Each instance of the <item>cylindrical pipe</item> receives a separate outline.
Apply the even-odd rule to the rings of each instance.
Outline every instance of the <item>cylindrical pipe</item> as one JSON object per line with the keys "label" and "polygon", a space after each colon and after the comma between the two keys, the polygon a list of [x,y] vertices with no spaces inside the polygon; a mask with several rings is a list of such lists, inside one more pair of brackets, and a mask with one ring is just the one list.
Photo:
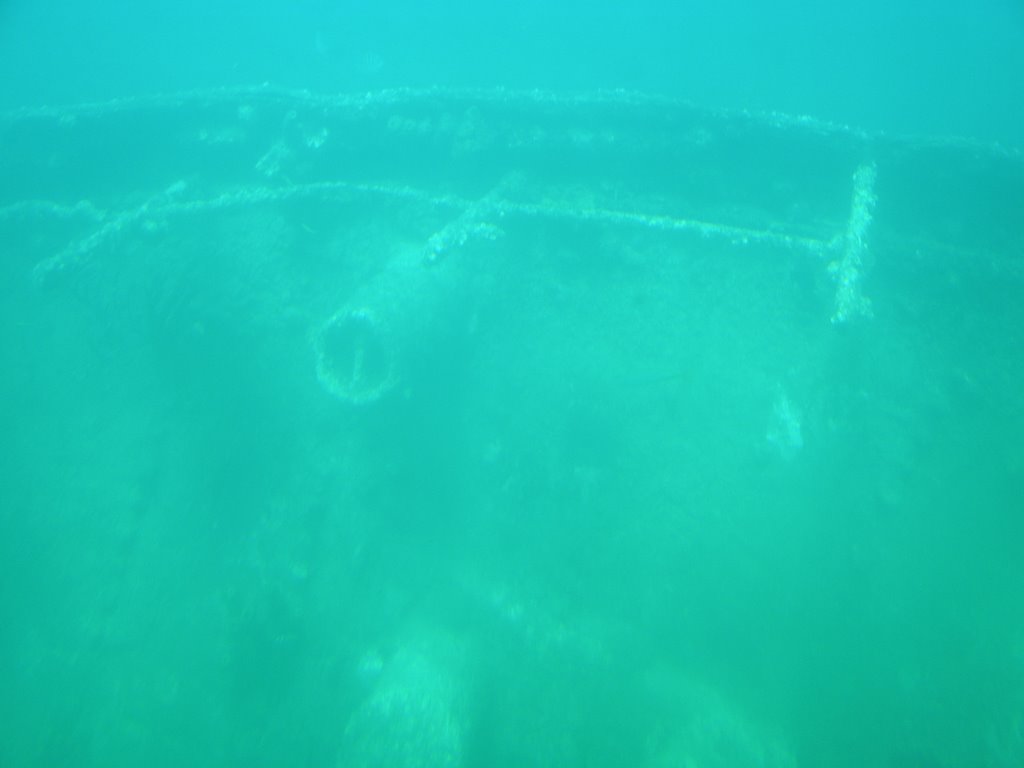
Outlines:
{"label": "cylindrical pipe", "polygon": [[409,370],[413,360],[428,342],[428,335],[453,304],[465,281],[465,266],[457,251],[471,239],[495,239],[501,232],[484,219],[492,213],[502,184],[428,239],[424,247],[404,250],[395,256],[382,271],[319,328],[313,339],[318,380],[327,392],[354,406],[375,402],[392,390]]}

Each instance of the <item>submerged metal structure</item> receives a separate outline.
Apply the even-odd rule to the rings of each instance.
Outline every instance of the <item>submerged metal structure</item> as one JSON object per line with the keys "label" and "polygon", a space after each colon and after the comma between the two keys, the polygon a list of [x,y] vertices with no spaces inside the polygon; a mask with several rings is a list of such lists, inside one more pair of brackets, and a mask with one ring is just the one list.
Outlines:
{"label": "submerged metal structure", "polygon": [[[965,141],[888,137],[802,117],[707,110],[683,102],[616,91],[568,95],[500,90],[402,89],[329,97],[262,86],[9,112],[0,117],[0,225],[19,262],[42,289],[98,274],[94,287],[148,279],[140,264],[150,258],[186,262],[198,247],[210,247],[219,260],[239,233],[221,222],[242,212],[272,211],[288,232],[251,259],[240,244],[229,262],[260,273],[258,293],[239,285],[247,310],[265,316],[298,314],[308,333],[310,364],[325,392],[356,406],[378,401],[405,379],[461,292],[483,290],[473,279],[515,258],[516,245],[501,245],[507,234],[521,238],[544,226],[580,231],[620,229],[749,249],[819,262],[834,292],[821,321],[842,324],[865,321],[872,315],[870,267],[878,260],[897,259],[930,271],[942,262],[1001,270],[1020,279],[1019,211],[1024,209],[1024,162],[1017,151]],[[370,222],[374,233],[358,246],[343,235]],[[283,272],[298,268],[305,276],[297,282]]]}
{"label": "submerged metal structure", "polygon": [[[848,703],[878,701],[924,760],[959,765],[983,747],[998,764],[1020,765],[1024,747],[1018,699],[965,716],[961,694],[996,690],[1020,659],[1009,646],[977,668],[972,620],[1016,638],[1013,580],[1021,561],[1012,533],[1023,462],[1019,448],[1021,289],[1024,285],[1024,158],[1015,149],[963,140],[883,136],[800,116],[706,110],[677,100],[627,93],[433,89],[327,96],[260,86],[0,113],[0,270],[9,416],[12,494],[40,542],[70,530],[73,547],[41,550],[40,571],[59,564],[64,579],[94,578],[97,594],[48,607],[24,634],[21,691],[63,690],[70,679],[100,705],[55,710],[53,733],[100,734],[97,761],[139,746],[147,727],[195,753],[188,721],[166,720],[169,708],[197,713],[191,727],[240,765],[255,756],[350,766],[508,764],[577,765],[606,747],[633,751],[618,764],[793,766],[808,732],[825,758],[865,741]],[[940,593],[939,633],[896,635],[894,620]],[[760,716],[771,698],[815,703],[782,734]],[[936,675],[947,703],[920,707],[913,679]],[[100,674],[80,677],[78,658],[93,656]],[[936,746],[935,713],[952,726]],[[873,747],[851,759],[887,762]]]}

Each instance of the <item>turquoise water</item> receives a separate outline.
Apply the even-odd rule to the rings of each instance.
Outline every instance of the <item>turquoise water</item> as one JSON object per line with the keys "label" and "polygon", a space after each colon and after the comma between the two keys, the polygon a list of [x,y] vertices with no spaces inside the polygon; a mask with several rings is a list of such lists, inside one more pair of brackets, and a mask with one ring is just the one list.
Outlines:
{"label": "turquoise water", "polygon": [[608,6],[334,5],[62,8],[0,5],[0,371],[0,766],[618,766],[712,768],[823,766],[1018,766],[1024,764],[1024,399],[1024,158],[1017,84],[1024,24],[1019,6],[810,8]]}

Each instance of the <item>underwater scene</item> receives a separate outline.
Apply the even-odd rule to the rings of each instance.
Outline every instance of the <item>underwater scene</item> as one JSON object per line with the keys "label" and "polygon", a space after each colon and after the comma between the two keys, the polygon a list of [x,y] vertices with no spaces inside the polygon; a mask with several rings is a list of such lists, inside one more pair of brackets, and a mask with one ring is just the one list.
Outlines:
{"label": "underwater scene", "polygon": [[[0,766],[296,766],[340,768],[796,768],[1024,766],[1024,166],[1011,119],[986,129],[944,122],[887,131],[884,109],[855,126],[809,91],[806,112],[722,103],[642,77],[625,83],[611,74],[625,43],[586,80],[508,73],[524,30],[477,81],[450,73],[500,35],[489,26],[472,47],[442,47],[422,78],[381,39],[345,54],[346,77],[253,79],[244,62],[235,77],[128,83],[66,89],[36,72],[5,91],[0,132]],[[319,31],[300,45],[313,60],[330,59],[337,46]]]}

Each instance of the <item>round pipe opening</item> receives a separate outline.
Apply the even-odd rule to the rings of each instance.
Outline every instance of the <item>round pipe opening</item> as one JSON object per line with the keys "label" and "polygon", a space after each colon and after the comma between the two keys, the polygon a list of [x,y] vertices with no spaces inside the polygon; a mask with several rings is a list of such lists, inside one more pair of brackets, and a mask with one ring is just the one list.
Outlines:
{"label": "round pipe opening", "polygon": [[338,398],[357,405],[374,402],[391,390],[396,382],[394,353],[383,326],[370,311],[364,308],[349,309],[337,312],[318,331],[314,339],[317,362],[317,378],[326,391]]}

